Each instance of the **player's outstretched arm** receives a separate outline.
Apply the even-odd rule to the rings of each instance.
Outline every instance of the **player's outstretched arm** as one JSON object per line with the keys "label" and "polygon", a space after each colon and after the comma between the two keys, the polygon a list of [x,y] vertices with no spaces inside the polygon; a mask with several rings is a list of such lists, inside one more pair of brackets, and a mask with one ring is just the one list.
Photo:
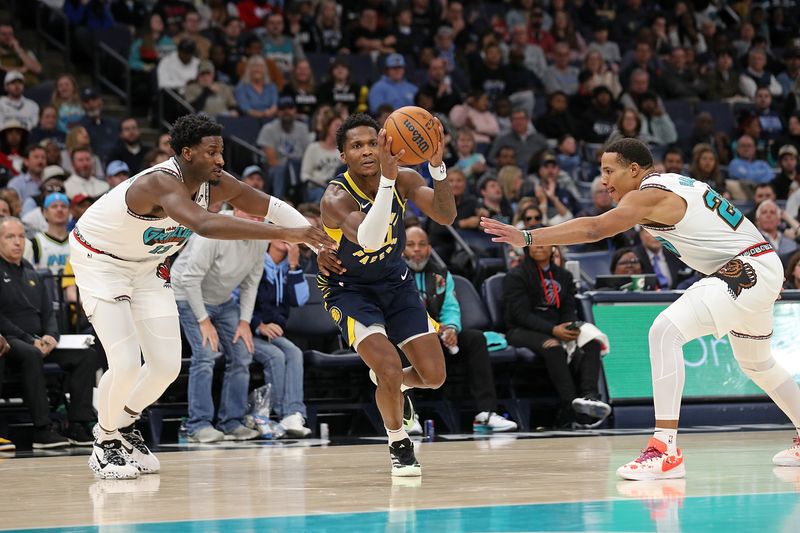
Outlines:
{"label": "player's outstretched arm", "polygon": [[[564,245],[588,243],[611,237],[630,228],[643,221],[650,220],[661,198],[660,191],[631,191],[621,200],[617,207],[601,215],[593,217],[580,217],[554,226],[534,229],[526,232],[493,219],[482,217],[481,225],[486,233],[494,235],[493,242],[509,243],[520,248],[531,244],[542,245]],[[525,233],[529,233],[532,239],[528,243]]]}
{"label": "player's outstretched arm", "polygon": [[422,177],[414,171],[404,170],[402,176],[398,176],[398,189],[404,197],[410,200],[422,210],[425,215],[442,225],[449,225],[454,222],[457,214],[454,196],[447,180],[442,162],[444,151],[443,145],[444,133],[443,127],[437,118],[434,118],[440,133],[440,140],[429,162],[431,174],[434,179],[434,188],[428,187]]}
{"label": "player's outstretched arm", "polygon": [[[244,219],[211,213],[199,206],[187,195],[185,187],[171,176],[165,175],[154,175],[148,182],[148,187],[142,187],[138,192],[147,195],[151,205],[160,205],[167,215],[204,237],[229,240],[238,239],[269,240],[278,239],[293,243],[307,243],[312,246],[334,248],[337,244],[321,230],[310,226],[295,228],[288,228],[249,221]],[[266,208],[262,211],[266,214]]]}

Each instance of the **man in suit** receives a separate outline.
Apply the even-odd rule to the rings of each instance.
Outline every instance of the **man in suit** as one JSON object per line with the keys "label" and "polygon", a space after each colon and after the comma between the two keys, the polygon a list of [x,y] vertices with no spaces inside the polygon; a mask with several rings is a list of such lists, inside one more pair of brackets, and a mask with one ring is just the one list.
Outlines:
{"label": "man in suit", "polygon": [[663,248],[662,244],[640,226],[638,226],[638,233],[641,243],[635,247],[634,251],[639,259],[642,267],[642,272],[656,275],[659,288],[663,290],[674,289],[681,281],[693,273],[684,266],[676,256]]}

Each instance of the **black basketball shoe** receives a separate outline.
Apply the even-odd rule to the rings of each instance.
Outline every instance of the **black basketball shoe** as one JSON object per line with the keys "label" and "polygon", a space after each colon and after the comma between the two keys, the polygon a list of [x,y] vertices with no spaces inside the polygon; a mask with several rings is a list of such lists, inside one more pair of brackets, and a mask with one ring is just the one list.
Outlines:
{"label": "black basketball shoe", "polygon": [[409,438],[404,439],[390,444],[389,448],[392,465],[391,472],[391,476],[406,477],[412,477],[421,476],[421,467],[415,456],[413,444]]}

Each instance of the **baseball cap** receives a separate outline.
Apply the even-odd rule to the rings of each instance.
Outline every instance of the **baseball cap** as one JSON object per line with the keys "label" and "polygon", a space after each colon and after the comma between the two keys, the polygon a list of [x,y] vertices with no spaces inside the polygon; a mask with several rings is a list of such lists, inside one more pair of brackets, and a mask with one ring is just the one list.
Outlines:
{"label": "baseball cap", "polygon": [[208,60],[204,60],[200,62],[198,69],[198,74],[205,73],[212,73],[212,75],[215,71],[214,65],[209,61]]}
{"label": "baseball cap", "polygon": [[67,175],[63,168],[57,165],[49,165],[44,168],[42,175],[42,180],[43,182],[53,178],[66,179]]}
{"label": "baseball cap", "polygon": [[16,119],[9,119],[4,122],[0,128],[0,131],[4,131],[12,129],[19,129],[27,131],[20,121]]}
{"label": "baseball cap", "polygon": [[108,163],[106,170],[106,176],[113,176],[124,172],[130,174],[130,170],[128,165],[124,162],[119,160],[115,160]]}
{"label": "baseball cap", "polygon": [[250,165],[245,168],[241,174],[242,178],[245,178],[253,174],[263,174],[262,168],[257,165]]}
{"label": "baseball cap", "polygon": [[539,165],[540,167],[551,163],[556,164],[558,164],[557,160],[554,154],[553,154],[549,152],[545,152],[541,157],[539,161]]}
{"label": "baseball cap", "polygon": [[402,55],[397,53],[392,53],[386,58],[385,65],[386,68],[392,68],[405,67],[405,61]]}
{"label": "baseball cap", "polygon": [[454,33],[454,29],[448,26],[440,26],[436,32],[436,36],[452,36]]}
{"label": "baseball cap", "polygon": [[792,145],[788,144],[783,146],[779,149],[778,154],[779,160],[785,155],[794,155],[796,158],[798,155],[798,151],[796,147]]}
{"label": "baseball cap", "polygon": [[22,81],[24,84],[24,75],[20,72],[15,70],[11,70],[6,73],[4,80],[4,84],[7,85],[14,81]]}
{"label": "baseball cap", "polygon": [[73,197],[71,201],[71,205],[74,206],[84,202],[85,201],[93,201],[92,197],[84,193],[79,193],[74,196]]}
{"label": "baseball cap", "polygon": [[278,101],[278,109],[287,109],[295,107],[295,102],[293,96],[281,96]]}
{"label": "baseball cap", "polygon": [[196,46],[193,40],[187,39],[182,39],[179,43],[177,49],[182,52],[193,53],[196,51]]}
{"label": "baseball cap", "polygon": [[56,202],[61,202],[68,206],[71,204],[66,194],[59,192],[52,192],[46,196],[42,206],[46,209],[51,205]]}
{"label": "baseball cap", "polygon": [[86,101],[101,97],[99,93],[93,88],[88,87],[81,90],[81,101]]}

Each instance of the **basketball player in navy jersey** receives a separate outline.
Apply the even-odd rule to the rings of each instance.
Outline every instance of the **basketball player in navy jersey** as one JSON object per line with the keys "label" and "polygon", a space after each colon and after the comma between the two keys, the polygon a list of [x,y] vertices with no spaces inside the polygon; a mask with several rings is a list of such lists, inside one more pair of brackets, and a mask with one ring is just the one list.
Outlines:
{"label": "basketball player in navy jersey", "polygon": [[773,463],[778,466],[800,467],[800,389],[786,370],[778,364],[771,352],[773,305],[780,293],[784,277],[782,264],[775,251],[758,230],[736,207],[703,182],[676,173],[659,173],[654,170],[652,154],[645,144],[635,139],[622,139],[606,147],[601,160],[602,183],[618,206],[599,216],[578,218],[552,227],[523,231],[484,217],[480,223],[487,233],[496,235],[492,241],[509,243],[517,246],[571,244],[593,242],[616,235],[639,224],[686,264],[706,276],[695,283],[655,319],[648,334],[656,421],[654,434],[638,458],[618,468],[617,474],[626,480],[647,480],[684,478],[685,470],[682,451],[677,446],[677,431],[685,374],[682,345],[704,335],[727,336],[734,356],[743,372],[767,393],[792,422],[796,430],[792,446],[774,455]]}
{"label": "basketball player in navy jersey", "polygon": [[[445,380],[444,356],[436,331],[438,325],[428,316],[402,255],[405,245],[404,213],[407,201],[411,201],[433,220],[444,225],[452,224],[456,215],[456,205],[442,164],[443,148],[440,141],[429,162],[429,169],[434,179],[433,190],[416,171],[398,166],[404,151],[392,156],[390,149],[392,140],[374,119],[364,114],[356,114],[347,118],[337,132],[336,140],[342,161],[347,165],[347,171],[331,181],[321,201],[321,213],[324,229],[339,244],[338,253],[344,272],[318,277],[326,308],[338,325],[346,342],[356,350],[371,370],[371,376],[377,383],[376,400],[389,438],[392,476],[420,476],[421,468],[415,457],[413,446],[403,426],[403,391],[409,388],[438,388]],[[395,346],[402,349],[412,366],[403,368]],[[435,119],[443,139],[442,125]]]}

